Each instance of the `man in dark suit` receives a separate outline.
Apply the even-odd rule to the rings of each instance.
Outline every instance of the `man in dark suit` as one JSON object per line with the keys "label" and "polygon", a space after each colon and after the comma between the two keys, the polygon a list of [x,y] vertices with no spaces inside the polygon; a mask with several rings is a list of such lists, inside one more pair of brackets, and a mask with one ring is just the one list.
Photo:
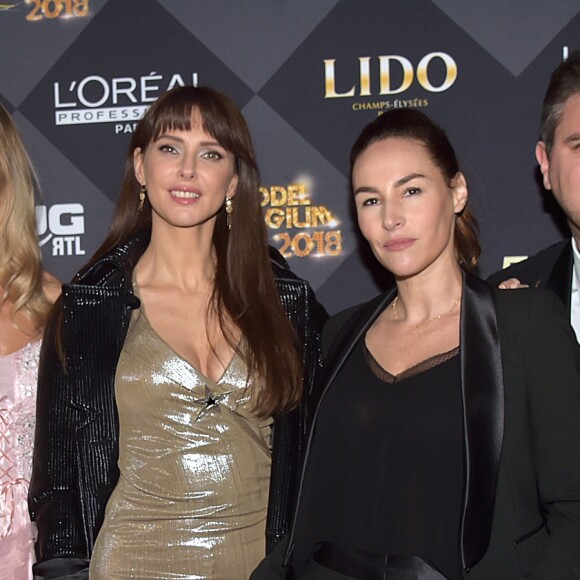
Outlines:
{"label": "man in dark suit", "polygon": [[566,216],[572,237],[546,248],[531,258],[491,275],[488,281],[501,287],[524,285],[550,288],[560,297],[570,316],[570,320],[580,341],[580,254],[578,250],[580,246],[580,50],[558,66],[552,74],[543,104],[541,122],[541,139],[536,146],[536,155],[546,189],[551,190]]}

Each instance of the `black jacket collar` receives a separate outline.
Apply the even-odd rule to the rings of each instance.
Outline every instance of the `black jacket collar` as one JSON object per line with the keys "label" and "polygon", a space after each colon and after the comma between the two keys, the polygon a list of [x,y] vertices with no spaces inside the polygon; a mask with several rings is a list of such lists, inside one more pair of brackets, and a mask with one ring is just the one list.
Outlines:
{"label": "black jacket collar", "polygon": [[[460,328],[461,381],[463,405],[465,463],[465,485],[462,511],[460,549],[463,567],[467,570],[475,565],[484,555],[489,545],[495,504],[496,488],[503,437],[504,421],[504,395],[501,356],[493,290],[488,284],[465,272],[464,276]],[[358,308],[337,334],[331,346],[325,361],[320,383],[320,402],[356,344],[396,295],[396,288],[393,289]],[[307,449],[307,460],[311,442]]]}
{"label": "black jacket collar", "polygon": [[128,286],[134,266],[149,244],[151,232],[147,230],[143,230],[124,243],[117,246],[107,254],[96,261],[93,265],[77,274],[73,280],[73,284],[79,284],[95,286],[115,287],[116,286]]}
{"label": "black jacket collar", "polygon": [[545,286],[554,292],[559,296],[566,308],[569,315],[570,313],[571,292],[572,284],[572,280],[574,264],[572,242],[570,238],[564,245],[560,254],[554,264]]}

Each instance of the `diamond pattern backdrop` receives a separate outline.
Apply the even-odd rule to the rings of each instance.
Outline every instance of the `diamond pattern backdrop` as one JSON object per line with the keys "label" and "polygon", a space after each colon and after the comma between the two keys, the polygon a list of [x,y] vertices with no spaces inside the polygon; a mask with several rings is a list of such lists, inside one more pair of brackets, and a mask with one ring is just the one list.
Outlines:
{"label": "diamond pattern backdrop", "polygon": [[[218,88],[234,99],[244,111],[253,133],[261,167],[265,215],[273,244],[284,252],[295,271],[310,280],[319,297],[331,312],[372,296],[381,288],[385,276],[374,266],[357,235],[348,190],[348,151],[357,134],[381,109],[398,106],[420,107],[448,129],[470,183],[471,202],[481,222],[483,254],[480,272],[485,275],[501,267],[504,256],[528,255],[562,237],[561,216],[539,182],[533,151],[537,138],[541,102],[549,75],[566,52],[580,48],[580,6],[576,0],[465,2],[461,0],[253,0],[201,2],[194,0],[29,0],[0,3],[0,100],[14,115],[42,181],[43,206],[39,208],[39,232],[47,267],[65,281],[89,258],[104,236],[117,195],[131,131],[145,107],[172,85],[192,82]],[[390,79],[381,81],[380,65],[389,65]],[[303,205],[295,205],[296,193],[301,194]]]}

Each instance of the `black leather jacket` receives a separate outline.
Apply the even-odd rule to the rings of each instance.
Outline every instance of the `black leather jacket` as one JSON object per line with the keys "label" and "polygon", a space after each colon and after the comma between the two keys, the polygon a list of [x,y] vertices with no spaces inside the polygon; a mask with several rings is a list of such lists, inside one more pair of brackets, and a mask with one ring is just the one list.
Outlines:
{"label": "black leather jacket", "polygon": [[[32,477],[29,496],[31,516],[38,526],[37,557],[34,573],[39,578],[87,578],[88,564],[96,537],[102,524],[107,501],[118,480],[118,434],[119,424],[114,395],[114,379],[116,366],[125,338],[132,310],[140,306],[140,301],[132,292],[132,270],[148,243],[148,234],[142,234],[114,250],[71,284],[65,284],[55,311],[62,309],[62,336],[65,355],[64,369],[56,347],[57,316],[52,316],[45,331],[40,364],[37,403],[37,421]],[[271,549],[288,529],[291,522],[307,419],[307,406],[304,402],[299,408],[288,414],[275,418],[273,437],[273,453],[267,525],[267,549]],[[310,286],[291,272],[280,255],[272,249],[271,260],[282,303],[302,343],[305,372],[305,392],[310,394],[315,373],[320,364],[320,333],[327,314],[318,303]]]}

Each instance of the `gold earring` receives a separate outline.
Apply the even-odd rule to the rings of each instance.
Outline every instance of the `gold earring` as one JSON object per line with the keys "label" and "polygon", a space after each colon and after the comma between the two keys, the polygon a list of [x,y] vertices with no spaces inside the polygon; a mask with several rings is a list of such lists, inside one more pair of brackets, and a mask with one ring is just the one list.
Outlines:
{"label": "gold earring", "polygon": [[143,211],[145,199],[146,199],[147,189],[145,185],[143,184],[140,189],[139,197],[140,203],[139,201],[138,211],[141,212]]}
{"label": "gold earring", "polygon": [[232,223],[233,203],[232,197],[226,196],[225,203],[226,219],[227,229],[231,231]]}

